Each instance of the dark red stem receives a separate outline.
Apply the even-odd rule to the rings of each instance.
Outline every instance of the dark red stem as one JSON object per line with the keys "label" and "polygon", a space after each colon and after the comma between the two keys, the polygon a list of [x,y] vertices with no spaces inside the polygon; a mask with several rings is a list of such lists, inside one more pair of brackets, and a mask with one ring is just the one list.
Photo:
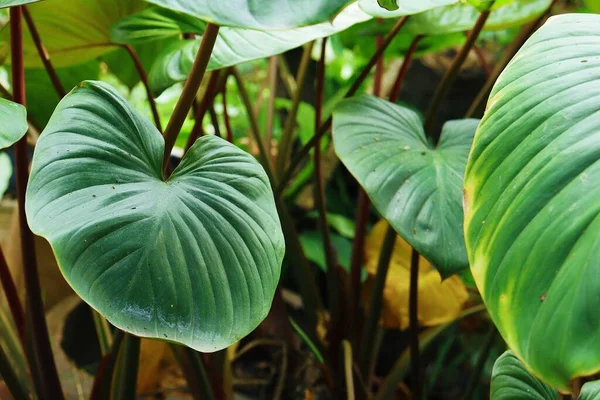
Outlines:
{"label": "dark red stem", "polygon": [[[15,146],[17,188],[18,212],[20,227],[21,243],[27,299],[27,306],[31,319],[33,357],[36,365],[31,367],[36,368],[41,379],[41,391],[39,395],[41,399],[60,400],[64,398],[54,360],[46,322],[36,259],[34,237],[28,225],[25,212],[25,198],[28,179],[28,167],[27,138],[23,137]],[[23,51],[21,6],[10,8],[10,20],[13,96],[15,102],[25,105],[25,89]]]}
{"label": "dark red stem", "polygon": [[39,55],[42,62],[48,74],[52,84],[59,97],[61,98],[65,96],[66,92],[54,67],[51,61],[50,56],[43,44],[36,26],[26,6],[22,6],[22,12]]}
{"label": "dark red stem", "polygon": [[186,151],[190,148],[197,139],[202,135],[203,129],[202,123],[204,118],[217,91],[217,85],[219,78],[219,71],[212,72],[204,95],[195,113],[195,122],[186,145]]}
{"label": "dark red stem", "polygon": [[410,46],[405,55],[392,89],[389,96],[389,101],[394,103],[398,101],[401,92],[402,86],[408,70],[410,66],[415,52],[423,36],[417,35],[413,40]]}
{"label": "dark red stem", "polygon": [[7,263],[1,248],[0,249],[0,282],[5,293],[11,313],[17,329],[23,348],[26,349],[25,344],[25,314],[19,298],[17,289],[11,274]]}
{"label": "dark red stem", "polygon": [[226,130],[226,137],[228,142],[233,143],[234,141],[233,131],[232,129],[228,111],[227,92],[227,85],[225,80],[225,84],[223,86],[222,95],[223,117],[224,123]]}
{"label": "dark red stem", "polygon": [[162,133],[162,126],[159,113],[157,107],[155,100],[150,89],[148,81],[148,77],[144,67],[139,57],[131,45],[127,44],[123,45],[123,47],[128,53],[132,60],[140,78],[145,88],[147,94],[147,98],[150,105],[154,121],[156,126],[158,130]]}

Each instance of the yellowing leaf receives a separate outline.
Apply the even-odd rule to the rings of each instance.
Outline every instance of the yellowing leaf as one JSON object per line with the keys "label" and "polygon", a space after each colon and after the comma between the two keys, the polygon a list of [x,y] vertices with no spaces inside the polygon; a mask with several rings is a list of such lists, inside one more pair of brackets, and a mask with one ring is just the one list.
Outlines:
{"label": "yellowing leaf", "polygon": [[[458,276],[453,276],[442,282],[440,274],[422,255],[419,263],[418,316],[419,326],[434,326],[452,321],[459,315],[468,297],[468,293],[466,287]],[[409,297],[410,265],[412,249],[408,243],[398,236],[396,242],[384,290],[384,298],[381,322],[385,328],[396,328],[403,330],[409,328]],[[375,275],[381,248],[388,225],[384,219],[374,226],[365,243],[366,269],[371,276]]]}

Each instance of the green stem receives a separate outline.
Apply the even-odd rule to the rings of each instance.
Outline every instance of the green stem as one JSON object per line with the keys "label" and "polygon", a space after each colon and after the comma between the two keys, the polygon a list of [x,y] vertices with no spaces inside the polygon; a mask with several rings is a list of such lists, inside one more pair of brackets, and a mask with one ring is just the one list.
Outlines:
{"label": "green stem", "polygon": [[131,45],[126,44],[122,46],[127,52],[132,60],[137,71],[141,81],[145,88],[148,100],[156,127],[162,134],[162,126],[159,113],[157,107],[156,103],[151,91],[148,80],[147,74],[143,65],[139,57]]}
{"label": "green stem", "polygon": [[120,348],[125,335],[123,331],[119,330],[116,330],[114,335],[109,353],[103,357],[97,370],[94,380],[90,396],[90,400],[101,400],[110,399],[110,395],[112,391],[112,385],[115,367]]}
{"label": "green stem", "polygon": [[117,359],[114,380],[115,380],[112,392],[112,400],[130,400],[136,398],[137,386],[137,378],[139,365],[140,347],[140,338],[130,334],[126,333]]}
{"label": "green stem", "polygon": [[200,353],[187,347],[178,345],[172,345],[172,349],[180,365],[185,376],[194,399],[211,400],[215,399],[213,390],[206,368],[205,363]]}
{"label": "green stem", "polygon": [[7,263],[1,248],[0,249],[0,282],[4,291],[14,323],[16,327],[23,350],[26,350],[25,341],[25,314],[19,297],[18,292]]}
{"label": "green stem", "polygon": [[23,16],[27,24],[28,28],[41,60],[53,86],[59,97],[61,98],[65,96],[66,92],[51,61],[50,56],[43,44],[36,26],[28,10],[27,6],[22,6]]}
{"label": "green stem", "polygon": [[494,325],[492,325],[486,337],[483,347],[480,352],[474,369],[470,377],[466,392],[464,398],[466,400],[473,398],[473,395],[479,383],[486,362],[488,358],[489,354],[497,336],[498,331]]}
{"label": "green stem", "polygon": [[346,384],[346,398],[349,400],[355,400],[355,392],[353,374],[353,362],[352,347],[350,343],[346,339],[342,342],[344,353],[344,372]]}
{"label": "green stem", "polygon": [[19,380],[17,375],[11,366],[10,361],[0,345],[0,376],[11,394],[15,400],[30,400],[28,393]]}
{"label": "green stem", "polygon": [[237,68],[233,67],[232,70],[232,74],[234,77],[238,88],[239,94],[246,109],[250,124],[251,132],[259,148],[259,150],[261,161],[270,180],[272,185],[276,184],[270,157],[260,131],[258,120],[252,106],[252,102],[243,82],[243,79]]}
{"label": "green stem", "polygon": [[420,400],[422,397],[422,390],[420,382],[420,357],[419,334],[418,311],[418,292],[419,266],[420,255],[413,247],[411,257],[410,283],[409,294],[409,319],[410,325],[409,329],[410,343],[410,350],[412,377],[413,399]]}
{"label": "green stem", "polygon": [[454,81],[460,69],[467,57],[485,24],[490,14],[490,11],[483,11],[479,16],[473,28],[467,37],[466,41],[456,56],[448,70],[446,72],[435,92],[434,96],[425,118],[425,132],[433,138],[436,144],[439,138],[439,133],[433,133],[432,130],[436,120],[439,109],[447,93]]}
{"label": "green stem", "polygon": [[185,84],[180,98],[174,110],[171,118],[164,133],[165,145],[163,168],[166,168],[170,155],[183,124],[195,98],[207,68],[219,30],[219,26],[208,22],[205,30],[200,47],[195,60],[188,79]]}
{"label": "green stem", "polygon": [[[308,155],[311,149],[316,146],[318,140],[327,133],[331,126],[333,117],[329,117],[321,126],[310,140],[294,155],[289,164],[289,166],[281,176],[278,187],[275,191],[276,196],[280,197],[283,193],[287,184],[300,164]],[[345,96],[345,98],[351,97],[357,92],[368,76],[372,69],[404,25],[408,19],[408,15],[400,19],[388,34],[381,46],[373,55],[358,77],[357,77]]]}
{"label": "green stem", "polygon": [[370,296],[367,317],[365,324],[359,361],[360,371],[367,380],[371,359],[374,355],[373,349],[375,344],[375,336],[381,313],[383,301],[383,293],[391,259],[396,241],[397,234],[391,226],[388,226],[380,253],[375,278]]}
{"label": "green stem", "polygon": [[[36,258],[34,237],[28,225],[25,210],[25,201],[29,170],[29,164],[27,148],[27,140],[26,136],[16,143],[15,148],[17,187],[18,211],[20,226],[21,243],[27,299],[27,305],[32,323],[31,330],[33,334],[33,358],[36,362],[31,368],[36,368],[41,379],[40,398],[45,399],[59,400],[64,399],[51,347],[45,315]],[[25,106],[25,88],[23,54],[21,6],[10,8],[10,20],[13,96],[14,101]]]}
{"label": "green stem", "polygon": [[90,307],[90,311],[92,314],[93,319],[99,344],[102,357],[106,356],[110,351],[112,339],[112,336],[109,325],[106,319],[101,315],[97,311]]}
{"label": "green stem", "polygon": [[297,86],[293,96],[290,110],[285,122],[283,132],[278,151],[276,167],[278,171],[284,172],[287,164],[291,156],[292,151],[294,134],[296,126],[296,119],[306,79],[308,67],[310,63],[314,41],[305,46],[296,77]]}
{"label": "green stem", "polygon": [[271,149],[271,145],[273,136],[273,129],[275,113],[275,102],[277,94],[278,84],[278,56],[272,56],[269,60],[268,74],[267,72],[269,91],[269,100],[267,110],[267,115],[265,132],[265,138],[267,149]]}

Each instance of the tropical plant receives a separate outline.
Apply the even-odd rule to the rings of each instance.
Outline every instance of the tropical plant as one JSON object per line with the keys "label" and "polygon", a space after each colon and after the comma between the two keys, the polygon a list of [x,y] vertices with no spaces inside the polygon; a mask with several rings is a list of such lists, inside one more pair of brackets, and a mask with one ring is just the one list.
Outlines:
{"label": "tropical plant", "polygon": [[[0,184],[0,197],[16,198],[14,228],[0,250],[0,398],[58,400],[71,397],[64,362],[89,379],[78,383],[78,398],[104,399],[163,398],[172,388],[146,382],[162,380],[164,363],[183,381],[184,393],[196,399],[232,399],[238,391],[255,398],[412,398],[519,399],[600,398],[600,341],[598,317],[598,189],[600,70],[600,18],[597,3],[550,0],[229,0],[0,0],[6,14],[0,34],[0,151]],[[83,356],[69,345],[74,335],[88,350]],[[260,389],[244,387],[248,375]],[[470,69],[477,78],[467,85]]]}

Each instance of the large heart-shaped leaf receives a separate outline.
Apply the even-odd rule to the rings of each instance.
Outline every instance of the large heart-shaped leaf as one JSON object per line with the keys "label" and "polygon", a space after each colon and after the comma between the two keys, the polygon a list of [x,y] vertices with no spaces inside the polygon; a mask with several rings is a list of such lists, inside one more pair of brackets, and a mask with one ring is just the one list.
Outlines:
{"label": "large heart-shaped leaf", "polygon": [[600,251],[598,236],[600,232],[600,129],[600,15],[571,14],[553,17],[531,37],[503,72],[491,93],[485,118],[477,131],[465,179],[465,227],[466,241],[472,272],[492,317],[509,346],[542,380],[562,390],[568,390],[570,380],[600,372],[600,320],[598,316],[600,285],[598,266]]}
{"label": "large heart-shaped leaf", "polygon": [[2,152],[0,155],[0,200],[3,197],[9,185],[9,182],[12,175],[12,164],[10,158],[6,153]]}
{"label": "large heart-shaped leaf", "polygon": [[24,136],[28,129],[27,114],[25,107],[17,103],[1,98],[0,99],[0,150],[11,146]]}
{"label": "large heart-shaped leaf", "polygon": [[452,121],[445,124],[438,147],[434,148],[426,139],[421,120],[414,111],[371,96],[362,96],[342,101],[333,113],[333,135],[335,150],[343,163],[366,191],[375,207],[401,236],[437,267],[443,277],[447,277],[468,266],[463,236],[462,192],[463,176],[469,150],[478,120],[464,120]]}
{"label": "large heart-shaped leaf", "polygon": [[97,82],[84,82],[61,101],[37,144],[27,195],[26,212],[32,230],[50,241],[64,276],[79,295],[117,327],[137,335],[165,339],[182,343],[201,351],[214,351],[228,346],[250,332],[267,314],[278,282],[284,250],[284,242],[269,181],[263,169],[253,157],[218,137],[206,136],[197,141],[168,180],[162,179],[163,138],[151,123],[132,108],[108,85]]}
{"label": "large heart-shaped leaf", "polygon": [[[50,55],[55,67],[64,67],[79,64],[94,59],[115,49],[110,37],[110,28],[112,24],[127,16],[142,10],[145,4],[143,0],[46,0],[35,4],[29,7],[30,13],[43,40],[43,44]],[[37,49],[25,24],[23,28],[24,49],[23,50],[25,66],[29,68],[43,68]],[[8,56],[10,47],[10,30],[7,23],[0,34],[3,43],[0,52],[4,57]]]}
{"label": "large heart-shaped leaf", "polygon": [[411,0],[386,0],[385,9],[379,0],[358,0],[358,3],[365,12],[371,15],[382,18],[392,18],[407,15],[416,14],[431,9],[457,3],[460,0],[421,0],[417,1]]}
{"label": "large heart-shaped leaf", "polygon": [[28,4],[36,2],[41,0],[0,0],[0,8],[12,7],[22,5]]}
{"label": "large heart-shaped leaf", "polygon": [[541,382],[527,370],[523,363],[516,357],[512,351],[507,351],[496,360],[492,373],[490,400],[557,400],[560,398],[557,390]]}
{"label": "large heart-shaped leaf", "polygon": [[[357,4],[352,4],[341,12],[333,21],[310,26],[287,30],[263,32],[258,30],[253,30],[225,27],[221,28],[207,70],[215,70],[253,60],[272,56],[300,46],[318,38],[326,37],[342,31],[355,24],[373,18],[360,10]],[[159,94],[166,89],[176,83],[186,80],[193,64],[200,45],[200,40],[177,41],[163,50],[158,56],[149,74],[149,81],[154,93]]]}
{"label": "large heart-shaped leaf", "polygon": [[149,2],[176,11],[188,14],[199,19],[214,23],[219,25],[263,30],[282,29],[287,29],[316,24],[330,20],[347,5],[353,1],[347,0],[230,0],[225,1],[219,0],[146,0]]}

